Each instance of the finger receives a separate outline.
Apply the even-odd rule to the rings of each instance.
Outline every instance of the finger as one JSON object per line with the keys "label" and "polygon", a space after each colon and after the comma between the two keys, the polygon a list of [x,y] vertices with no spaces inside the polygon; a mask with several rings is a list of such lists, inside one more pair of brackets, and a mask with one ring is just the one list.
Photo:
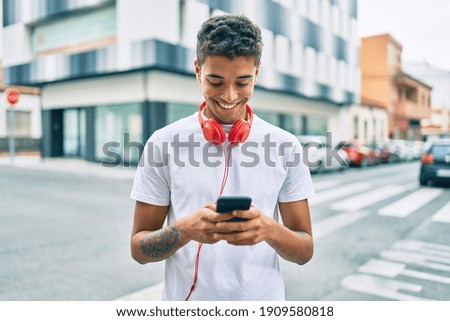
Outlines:
{"label": "finger", "polygon": [[232,222],[224,221],[226,222],[220,222],[216,223],[216,226],[218,230],[229,232],[244,232],[249,230],[252,229],[253,225],[250,221]]}
{"label": "finger", "polygon": [[223,222],[231,219],[234,217],[230,214],[232,213],[215,213],[215,212],[210,215],[209,214],[210,221],[215,222]]}
{"label": "finger", "polygon": [[211,203],[206,203],[208,204],[204,205],[204,207],[209,209],[215,212],[216,212],[216,203],[215,203],[209,202]]}
{"label": "finger", "polygon": [[255,208],[251,208],[248,210],[236,210],[231,213],[234,217],[242,218],[250,220],[255,218],[258,217],[258,210],[254,207]]}
{"label": "finger", "polygon": [[231,231],[229,232],[223,232],[225,233],[220,232],[214,233],[213,236],[216,239],[218,239],[230,242],[240,242],[246,239],[250,239],[253,234],[252,232],[248,231]]}
{"label": "finger", "polygon": [[241,240],[243,241],[238,241],[234,242],[230,241],[227,241],[228,244],[236,246],[244,246],[255,245],[256,243],[256,242],[249,240]]}

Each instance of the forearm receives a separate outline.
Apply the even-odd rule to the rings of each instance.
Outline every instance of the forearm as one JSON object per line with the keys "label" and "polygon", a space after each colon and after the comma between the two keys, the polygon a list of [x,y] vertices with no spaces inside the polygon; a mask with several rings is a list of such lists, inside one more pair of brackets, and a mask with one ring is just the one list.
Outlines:
{"label": "forearm", "polygon": [[289,261],[302,265],[308,262],[312,258],[313,252],[313,241],[312,236],[305,232],[293,231],[286,227],[280,224],[275,222],[273,232],[270,237],[266,241],[281,257]]}
{"label": "forearm", "polygon": [[133,236],[131,240],[131,247],[132,257],[138,262],[142,264],[164,260],[168,258],[180,248],[184,246],[187,242],[183,237],[180,229],[175,226],[177,225],[171,225],[156,231],[140,231]]}

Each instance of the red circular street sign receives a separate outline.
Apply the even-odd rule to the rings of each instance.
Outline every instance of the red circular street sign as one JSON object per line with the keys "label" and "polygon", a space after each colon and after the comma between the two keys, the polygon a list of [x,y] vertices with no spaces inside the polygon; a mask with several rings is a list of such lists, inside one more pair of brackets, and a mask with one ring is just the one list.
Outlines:
{"label": "red circular street sign", "polygon": [[5,89],[6,100],[7,98],[8,103],[12,106],[16,105],[18,103],[20,95],[20,91],[16,88],[12,87]]}

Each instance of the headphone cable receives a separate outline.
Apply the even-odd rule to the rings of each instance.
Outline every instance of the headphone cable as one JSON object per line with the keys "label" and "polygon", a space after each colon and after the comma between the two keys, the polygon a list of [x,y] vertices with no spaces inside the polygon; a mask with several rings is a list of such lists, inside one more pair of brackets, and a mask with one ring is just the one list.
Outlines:
{"label": "headphone cable", "polygon": [[[223,177],[221,187],[219,193],[219,197],[222,196],[228,177],[231,157],[231,151],[233,143],[231,143],[226,147],[229,148],[228,154],[225,148],[224,149],[223,144],[219,144],[222,148],[224,155],[224,159],[226,160]],[[194,276],[193,282],[191,286],[190,291],[185,300],[186,301],[188,301],[195,287],[198,277],[200,254],[200,252],[202,247],[202,243],[200,242],[199,242],[195,261]]]}

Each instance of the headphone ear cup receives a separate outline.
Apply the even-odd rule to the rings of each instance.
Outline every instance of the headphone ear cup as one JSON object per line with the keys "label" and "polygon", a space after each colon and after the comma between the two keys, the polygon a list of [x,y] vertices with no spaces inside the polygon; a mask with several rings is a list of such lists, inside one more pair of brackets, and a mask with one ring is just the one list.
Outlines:
{"label": "headphone ear cup", "polygon": [[239,119],[232,127],[228,135],[228,139],[230,143],[241,143],[245,142],[249,135],[250,131],[250,123],[242,119]]}
{"label": "headphone ear cup", "polygon": [[226,138],[226,135],[224,130],[222,126],[216,119],[212,118],[207,120],[202,124],[202,128],[203,134],[206,140],[215,144],[220,144],[224,142]]}

